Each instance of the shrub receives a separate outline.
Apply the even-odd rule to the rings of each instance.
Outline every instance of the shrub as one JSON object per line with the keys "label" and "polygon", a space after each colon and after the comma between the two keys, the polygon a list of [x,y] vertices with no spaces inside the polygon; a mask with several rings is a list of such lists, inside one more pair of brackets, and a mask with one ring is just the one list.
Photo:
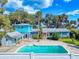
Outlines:
{"label": "shrub", "polygon": [[76,32],[75,31],[71,31],[70,34],[70,38],[75,38],[76,34]]}
{"label": "shrub", "polygon": [[42,39],[43,38],[43,34],[35,34],[31,36],[33,37],[31,38],[36,39]]}
{"label": "shrub", "polygon": [[48,39],[57,40],[60,38],[60,33],[54,33],[48,37]]}
{"label": "shrub", "polygon": [[75,39],[78,40],[79,40],[79,34],[76,34]]}
{"label": "shrub", "polygon": [[53,41],[54,40],[58,40],[60,37],[60,33],[53,33],[52,36]]}
{"label": "shrub", "polygon": [[37,34],[35,34],[33,35],[32,36],[33,39],[38,39],[39,37],[39,35]]}

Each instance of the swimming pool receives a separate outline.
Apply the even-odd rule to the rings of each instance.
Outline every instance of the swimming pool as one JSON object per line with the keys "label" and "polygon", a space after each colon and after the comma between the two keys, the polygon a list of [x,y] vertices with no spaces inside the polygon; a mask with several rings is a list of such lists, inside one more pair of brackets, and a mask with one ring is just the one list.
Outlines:
{"label": "swimming pool", "polygon": [[40,46],[36,45],[38,46],[32,45],[34,46],[24,46],[17,50],[17,52],[22,53],[32,53],[30,52],[37,53],[68,53],[68,52],[64,47],[60,46]]}

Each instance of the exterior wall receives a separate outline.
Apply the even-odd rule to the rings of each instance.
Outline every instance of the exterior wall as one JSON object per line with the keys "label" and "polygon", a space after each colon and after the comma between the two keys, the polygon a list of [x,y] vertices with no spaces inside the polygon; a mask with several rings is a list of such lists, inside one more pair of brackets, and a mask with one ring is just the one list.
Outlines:
{"label": "exterior wall", "polygon": [[16,31],[21,32],[19,33],[24,33],[25,34],[26,33],[30,33],[32,29],[31,25],[15,25],[14,27]]}
{"label": "exterior wall", "polygon": [[[69,37],[69,35],[70,37],[69,32],[61,32],[60,34],[60,38]],[[51,36],[50,35],[50,33],[46,33],[47,37]]]}
{"label": "exterior wall", "polygon": [[[8,36],[5,37],[1,39],[3,40],[0,42],[2,42],[2,46],[12,46],[16,44],[21,38],[22,40],[22,37],[19,37],[14,39]],[[16,40],[15,41],[15,39],[16,39]]]}
{"label": "exterior wall", "polygon": [[2,39],[1,43],[2,41],[2,46],[11,46],[15,44],[12,40],[14,40],[9,38],[9,40],[6,40],[6,38],[2,38]]}
{"label": "exterior wall", "polygon": [[30,24],[26,24],[22,25],[24,24],[20,24],[18,25],[17,23],[14,27],[16,31],[20,32],[21,33],[22,33],[24,38],[27,38],[31,37],[32,26]]}
{"label": "exterior wall", "polygon": [[61,32],[60,37],[61,35],[61,38],[67,37],[71,36],[69,34],[69,32]]}

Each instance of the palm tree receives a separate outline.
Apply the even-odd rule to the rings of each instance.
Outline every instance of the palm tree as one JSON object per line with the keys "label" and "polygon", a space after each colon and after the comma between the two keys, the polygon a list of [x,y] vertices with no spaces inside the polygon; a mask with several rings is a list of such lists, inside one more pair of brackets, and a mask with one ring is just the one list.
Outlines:
{"label": "palm tree", "polygon": [[68,15],[64,14],[61,15],[62,20],[60,20],[66,22],[68,18]]}
{"label": "palm tree", "polygon": [[39,37],[38,42],[39,42],[40,37],[41,39],[42,31],[41,24],[42,16],[42,12],[40,11],[39,10],[36,14],[36,20],[38,23],[38,31],[39,29],[38,36]]}
{"label": "palm tree", "polygon": [[45,18],[47,23],[47,25],[46,23],[47,27],[50,27],[52,25],[54,16],[51,14],[46,14]]}

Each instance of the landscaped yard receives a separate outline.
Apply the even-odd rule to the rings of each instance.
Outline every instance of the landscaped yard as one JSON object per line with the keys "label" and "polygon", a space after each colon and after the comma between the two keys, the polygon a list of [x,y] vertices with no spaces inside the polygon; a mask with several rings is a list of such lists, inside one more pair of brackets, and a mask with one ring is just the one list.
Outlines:
{"label": "landscaped yard", "polygon": [[60,41],[71,44],[75,44],[75,45],[79,46],[79,40],[75,40],[74,38],[74,43],[73,43],[72,39],[68,38],[63,38],[58,40]]}

